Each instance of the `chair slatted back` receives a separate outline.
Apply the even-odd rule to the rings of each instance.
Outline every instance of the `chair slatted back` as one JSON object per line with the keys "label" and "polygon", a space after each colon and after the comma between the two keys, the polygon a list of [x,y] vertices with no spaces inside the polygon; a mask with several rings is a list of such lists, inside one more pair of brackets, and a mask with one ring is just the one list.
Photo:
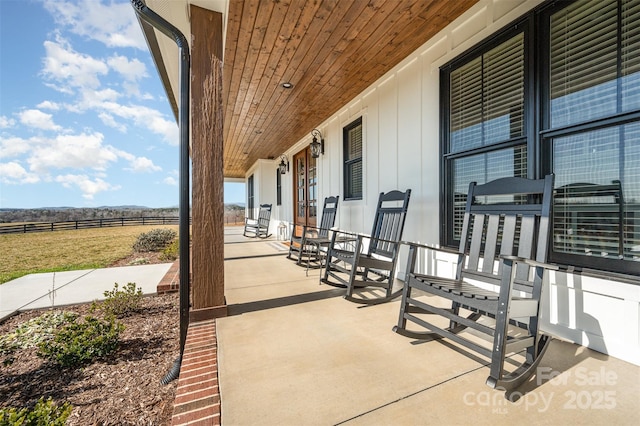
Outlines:
{"label": "chair slatted back", "polygon": [[391,258],[395,258],[401,240],[410,198],[411,190],[408,189],[404,192],[395,190],[387,193],[380,193],[373,226],[371,234],[373,238],[370,244],[368,254],[375,254]]}
{"label": "chair slatted back", "polygon": [[258,225],[262,228],[268,228],[269,225],[272,206],[271,204],[261,204],[260,206],[258,220]]}
{"label": "chair slatted back", "polygon": [[339,196],[331,196],[325,198],[323,208],[322,216],[320,221],[318,233],[318,237],[323,238],[328,238],[329,234],[329,230],[334,226],[336,217],[338,204],[339,200]]}
{"label": "chair slatted back", "polygon": [[[482,185],[472,182],[469,187],[460,242],[457,274],[458,278],[474,278],[497,286],[501,280],[502,264],[499,259],[499,255],[513,255],[546,263],[550,229],[550,219],[553,190],[553,174],[544,179],[538,180],[529,180],[521,178],[504,178]],[[530,293],[529,266],[519,263],[516,275],[517,285],[513,288]]]}

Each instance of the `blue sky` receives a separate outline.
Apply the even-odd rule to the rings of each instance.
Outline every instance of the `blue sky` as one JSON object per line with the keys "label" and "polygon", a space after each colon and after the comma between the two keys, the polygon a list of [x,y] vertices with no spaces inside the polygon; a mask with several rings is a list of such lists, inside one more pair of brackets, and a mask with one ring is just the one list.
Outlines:
{"label": "blue sky", "polygon": [[[62,206],[91,207],[110,205],[142,205],[150,207],[178,206],[178,128],[129,0],[0,0],[0,208],[26,208]],[[225,184],[225,202],[244,202],[244,184]]]}

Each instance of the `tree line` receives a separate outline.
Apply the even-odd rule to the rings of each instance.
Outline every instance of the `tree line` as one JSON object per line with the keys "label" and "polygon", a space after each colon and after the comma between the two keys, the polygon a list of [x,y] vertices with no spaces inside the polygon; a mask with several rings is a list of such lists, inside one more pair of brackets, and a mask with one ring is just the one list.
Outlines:
{"label": "tree line", "polygon": [[[25,209],[0,209],[0,223],[33,222],[60,222],[96,219],[131,218],[150,217],[179,217],[179,209],[176,207],[160,208],[154,208],[130,206],[124,206],[122,207],[73,208],[47,208]],[[244,215],[245,207],[234,204],[225,204],[224,211],[225,223],[239,223],[244,222]]]}

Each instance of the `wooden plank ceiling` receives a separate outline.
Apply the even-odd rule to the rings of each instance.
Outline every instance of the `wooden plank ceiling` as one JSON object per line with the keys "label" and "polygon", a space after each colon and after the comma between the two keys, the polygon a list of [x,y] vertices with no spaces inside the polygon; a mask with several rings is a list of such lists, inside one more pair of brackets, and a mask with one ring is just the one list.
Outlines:
{"label": "wooden plank ceiling", "polygon": [[[224,144],[224,177],[244,177],[247,170],[258,159],[277,158],[294,144],[428,40],[478,0],[230,0],[229,5],[224,63]],[[293,83],[293,89],[282,88],[284,82]]]}

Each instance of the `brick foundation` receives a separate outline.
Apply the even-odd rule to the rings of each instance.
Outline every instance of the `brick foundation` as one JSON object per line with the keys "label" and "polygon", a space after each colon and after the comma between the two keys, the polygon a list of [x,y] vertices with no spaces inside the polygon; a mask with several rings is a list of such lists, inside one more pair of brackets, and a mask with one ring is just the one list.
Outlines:
{"label": "brick foundation", "polygon": [[176,394],[172,422],[172,426],[185,425],[210,425],[215,426],[221,424],[221,411],[220,394],[218,385],[217,348],[215,319],[190,323],[186,340]]}

